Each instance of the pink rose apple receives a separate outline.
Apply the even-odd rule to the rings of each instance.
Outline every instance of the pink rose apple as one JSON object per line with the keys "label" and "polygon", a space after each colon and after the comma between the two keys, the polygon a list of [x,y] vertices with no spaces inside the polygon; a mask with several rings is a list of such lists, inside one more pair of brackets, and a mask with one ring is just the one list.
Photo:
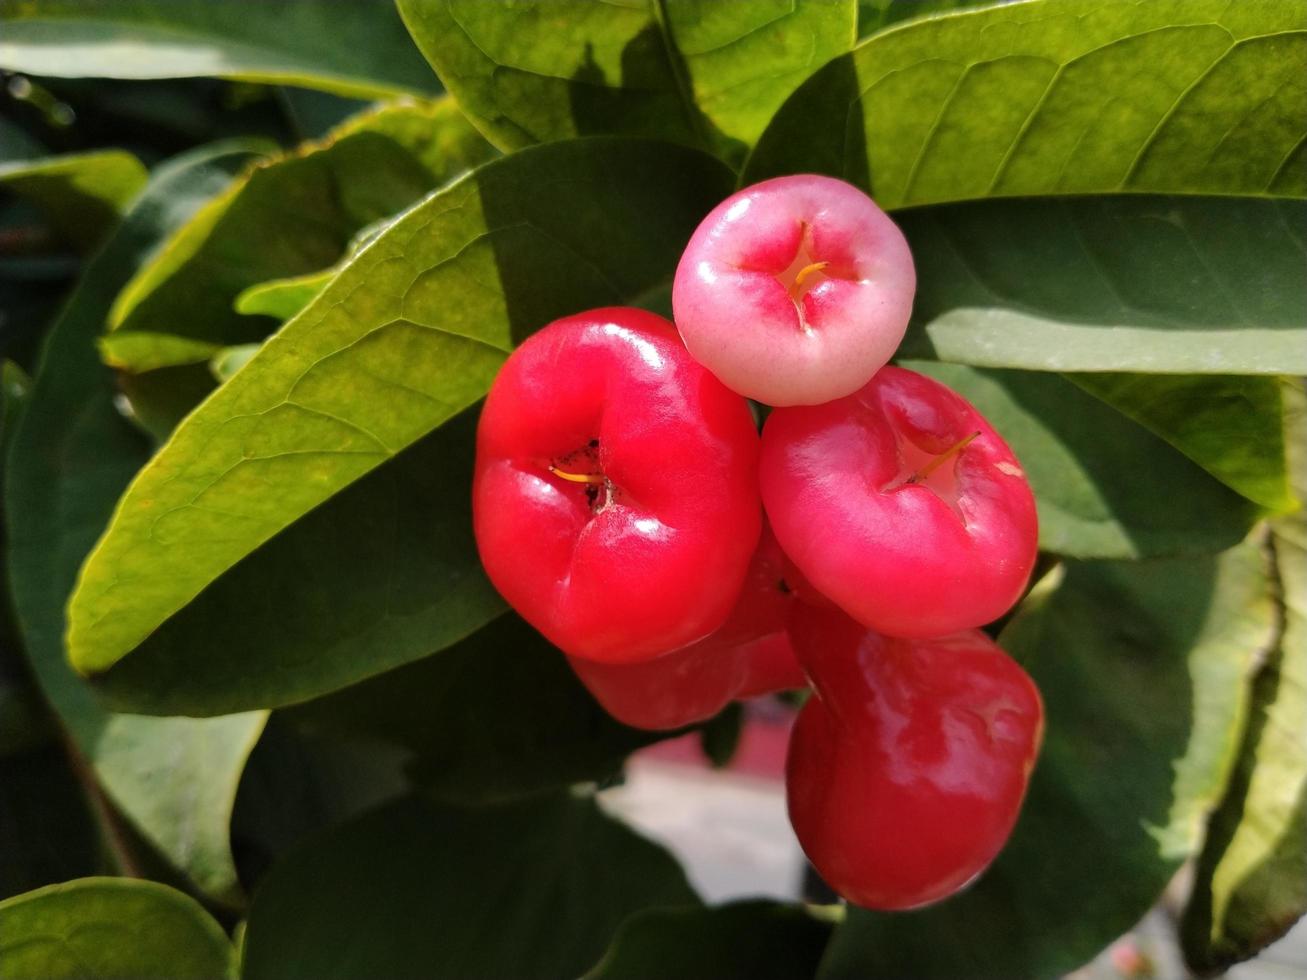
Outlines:
{"label": "pink rose apple", "polygon": [[569,656],[575,674],[613,718],[633,727],[650,730],[671,730],[712,718],[731,701],[806,686],[806,680],[791,647],[786,627],[794,597],[783,578],[783,555],[766,525],[735,606],[724,624],[703,640],[658,658],[637,663],[607,663]]}
{"label": "pink rose apple", "polygon": [[978,876],[999,853],[1015,825],[1042,740],[1044,721],[1040,692],[1022,668],[982,632],[970,630],[931,640],[892,639],[865,629],[838,610],[797,605],[790,627],[794,648],[816,690],[801,711],[790,738],[786,784],[789,815],[799,843],[827,884],[852,903],[879,910],[907,910],[947,898]]}
{"label": "pink rose apple", "polygon": [[820,406],[778,409],[770,414],[763,431],[760,477],[764,508],[783,550],[809,583],[865,626],[892,636],[923,639],[985,624],[1004,614],[1020,597],[1036,560],[1038,531],[1034,496],[1011,449],[969,403],[941,383],[904,369],[886,366],[858,393]]}
{"label": "pink rose apple", "polygon": [[757,487],[758,436],[747,404],[689,356],[670,322],[642,310],[616,307],[589,311],[555,321],[528,338],[507,360],[489,392],[479,423],[473,490],[473,528],[484,568],[500,594],[530,623],[567,654],[614,664],[649,660],[699,640],[721,627],[737,601],[761,530],[761,512]]}
{"label": "pink rose apple", "polygon": [[767,180],[740,191],[717,206],[696,229],[678,265],[673,288],[674,319],[690,353],[733,390],[763,403],[779,406],[819,404],[847,395],[862,387],[897,349],[909,320],[915,288],[915,272],[909,248],[900,230],[866,194],[844,181],[817,175],[794,175]]}

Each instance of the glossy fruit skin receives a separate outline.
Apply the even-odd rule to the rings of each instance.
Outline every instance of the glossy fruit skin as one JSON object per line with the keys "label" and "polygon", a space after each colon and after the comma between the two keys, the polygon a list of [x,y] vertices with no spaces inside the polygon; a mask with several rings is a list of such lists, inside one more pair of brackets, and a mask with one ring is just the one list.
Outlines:
{"label": "glossy fruit skin", "polygon": [[[615,306],[557,320],[527,339],[507,360],[490,391],[480,418],[473,489],[474,532],[485,571],[508,603],[566,654],[612,663],[639,662],[695,642],[722,626],[739,593],[762,526],[757,483],[758,436],[746,401],[727,389],[688,355],[671,323],[645,311]],[[599,483],[574,482],[587,475]]]}
{"label": "glossy fruit skin", "polygon": [[718,205],[697,228],[679,262],[673,286],[673,316],[690,352],[735,391],[770,405],[818,404],[850,394],[866,383],[897,349],[910,317],[916,282],[912,255],[900,230],[870,198],[851,184],[829,177],[807,174],[774,178],[745,188]]}
{"label": "glossy fruit skin", "polygon": [[742,591],[727,621],[715,633],[681,650],[636,664],[612,664],[577,658],[568,658],[574,672],[612,717],[633,727],[649,730],[672,730],[712,718],[731,701],[806,686],[806,680],[793,652],[786,628],[793,596],[781,578],[782,556],[774,538],[765,526]]}
{"label": "glossy fruit skin", "polygon": [[798,604],[791,626],[791,637],[816,691],[801,711],[791,735],[786,780],[789,816],[801,846],[824,880],[851,903],[878,910],[907,910],[948,898],[978,876],[998,854],[1014,827],[1043,737],[1043,705],[1035,684],[1019,665],[982,632],[971,630],[932,640],[892,639],[867,630],[838,611]]}
{"label": "glossy fruit skin", "polygon": [[[1037,557],[1038,527],[1034,495],[1012,450],[970,404],[941,383],[901,368],[885,367],[858,393],[824,405],[774,410],[764,425],[760,474],[763,503],[782,548],[809,583],[865,626],[890,635],[908,637],[938,636],[991,622],[1011,608],[1025,588]],[[976,438],[918,483],[904,482],[974,433]]]}

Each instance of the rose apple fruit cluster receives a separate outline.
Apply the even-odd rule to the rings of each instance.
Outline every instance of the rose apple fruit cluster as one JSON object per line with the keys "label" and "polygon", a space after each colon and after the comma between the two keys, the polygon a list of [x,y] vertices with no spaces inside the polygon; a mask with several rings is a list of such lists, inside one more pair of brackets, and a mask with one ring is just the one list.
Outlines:
{"label": "rose apple fruit cluster", "polygon": [[[1037,554],[1035,501],[1020,465],[1000,435],[961,396],[934,380],[889,364],[907,328],[916,285],[911,252],[899,230],[865,193],[835,178],[799,174],[754,184],[720,203],[695,230],[676,271],[672,297],[674,324],[646,311],[613,307],[581,313],[544,326],[510,356],[488,394],[479,425],[473,495],[474,531],[487,575],[509,603],[565,654],[579,679],[615,718],[635,727],[667,731],[708,719],[733,699],[812,686],[792,732],[786,776],[789,817],[804,851],[825,880],[848,901],[876,909],[908,909],[946,898],[978,876],[1002,848],[1017,818],[1042,737],[1043,707],[1032,679],[978,628],[1004,615],[1023,595]],[[747,398],[773,407],[759,436]]]}

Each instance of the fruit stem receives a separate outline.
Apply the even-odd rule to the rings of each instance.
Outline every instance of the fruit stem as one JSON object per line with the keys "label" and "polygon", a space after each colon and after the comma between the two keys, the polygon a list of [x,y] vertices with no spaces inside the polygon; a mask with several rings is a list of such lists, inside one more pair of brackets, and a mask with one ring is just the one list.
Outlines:
{"label": "fruit stem", "polygon": [[563,479],[571,482],[596,485],[605,483],[606,479],[603,474],[580,474],[568,472],[560,469],[551,464],[548,468],[551,473]]}
{"label": "fruit stem", "polygon": [[976,431],[960,440],[944,452],[936,457],[906,480],[906,484],[916,484],[925,479],[946,461],[962,452],[971,442],[981,435],[981,431]]}

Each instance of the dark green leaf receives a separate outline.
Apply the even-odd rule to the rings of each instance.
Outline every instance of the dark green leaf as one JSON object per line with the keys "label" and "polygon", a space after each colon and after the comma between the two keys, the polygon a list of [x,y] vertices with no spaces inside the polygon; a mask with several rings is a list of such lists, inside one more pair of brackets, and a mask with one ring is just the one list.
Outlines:
{"label": "dark green leaf", "polygon": [[858,0],[858,36],[862,38],[905,20],[944,13],[962,8],[986,5],[994,0]]}
{"label": "dark green leaf", "polygon": [[232,974],[234,950],[220,927],[192,898],[155,882],[114,878],[85,878],[49,886],[0,902],[0,959],[7,977],[49,980],[139,980],[146,977],[167,977],[171,980],[222,980]]}
{"label": "dark green leaf", "polygon": [[669,854],[603,814],[592,799],[561,794],[494,807],[462,809],[409,800],[378,810],[304,846],[274,869],[257,894],[248,922],[242,976],[246,980],[310,978],[453,977],[573,978],[595,964],[624,917],[649,906],[694,904],[697,899]]}
{"label": "dark green leaf", "polygon": [[502,800],[583,781],[604,781],[616,774],[631,751],[667,735],[634,730],[612,720],[577,681],[562,655],[515,615],[508,614],[456,645],[438,654],[285,712],[287,719],[311,732],[339,733],[382,740],[410,751],[413,776],[433,795],[453,802],[474,802]]}
{"label": "dark green leaf", "polygon": [[703,752],[714,768],[724,768],[729,765],[738,747],[745,719],[743,709],[739,702],[731,702],[719,714],[705,722],[700,732],[700,741]]}
{"label": "dark green leaf", "polygon": [[913,248],[919,279],[913,326],[904,349],[948,360],[987,366],[1042,370],[1220,374],[1307,372],[1307,282],[1301,272],[1307,261],[1307,204],[1295,201],[1191,197],[1118,196],[1053,200],[987,201],[910,210],[897,216]]}
{"label": "dark green leaf", "polygon": [[136,156],[121,150],[103,150],[94,152],[0,164],[0,187],[35,202],[67,241],[87,251],[100,242],[145,183],[148,174]]}
{"label": "dark green leaf", "polygon": [[[1282,606],[1279,641],[1254,679],[1253,702],[1236,771],[1224,800],[1212,816],[1189,903],[1182,919],[1181,932],[1185,956],[1191,968],[1202,975],[1216,974],[1237,961],[1251,957],[1284,933],[1307,911],[1307,514],[1301,511],[1273,522],[1273,546]],[[1295,484],[1300,493],[1307,488],[1307,414],[1301,388],[1295,388],[1290,403],[1294,412],[1288,432],[1296,458]]]}
{"label": "dark green leaf", "polygon": [[735,157],[755,141],[786,96],[825,61],[850,49],[855,39],[855,0],[755,0],[749,3],[721,3],[716,0],[656,0],[634,4],[601,3],[579,4],[561,0],[399,0],[399,9],[420,48],[467,113],[498,146],[508,149],[575,136],[616,133],[698,144]]}
{"label": "dark green leaf", "polygon": [[411,787],[402,770],[403,754],[400,749],[372,740],[356,740],[329,734],[309,734],[292,729],[275,712],[249,759],[241,780],[231,824],[232,845],[243,884],[252,891],[274,863],[313,834],[408,793]]}
{"label": "dark green leaf", "polygon": [[249,2],[214,3],[209,0],[138,0],[130,3],[89,0],[43,0],[39,5],[17,0],[0,0],[0,68],[40,75],[72,78],[91,77],[136,79],[211,76],[303,86],[372,99],[405,93],[434,94],[440,89],[407,35],[389,0],[279,0],[275,3]]}
{"label": "dark green leaf", "polygon": [[699,151],[647,141],[598,139],[550,144],[490,162],[403,215],[355,258],[305,311],[284,326],[247,365],[186,419],[125,494],[106,534],[89,559],[70,607],[69,653],[79,670],[98,673],[112,666],[224,572],[315,507],[482,397],[514,342],[558,316],[640,297],[669,276],[692,230],[707,210],[729,192],[730,172]]}
{"label": "dark green leaf", "polygon": [[427,655],[465,637],[501,613],[505,606],[483,574],[471,531],[470,492],[477,413],[469,410],[425,437],[300,519],[219,577],[99,681],[111,704],[154,714],[211,715],[306,700]]}
{"label": "dark green leaf", "polygon": [[813,976],[831,933],[832,919],[808,908],[762,901],[747,901],[710,908],[680,909],[657,909],[637,914],[625,922],[602,961],[587,975],[587,980],[800,980]]}
{"label": "dark green leaf", "polygon": [[231,170],[247,157],[239,148],[224,146],[200,151],[162,167],[108,243],[93,260],[49,337],[28,405],[9,451],[4,501],[10,538],[9,564],[15,604],[27,652],[41,688],[115,803],[155,847],[206,891],[231,898],[236,884],[227,838],[227,823],[240,769],[264,722],[262,713],[208,720],[144,718],[107,712],[65,662],[64,607],[80,563],[107,521],[114,501],[149,454],[145,443],[115,409],[113,374],[99,362],[92,344],[115,294],[161,235],[182,221],[229,180]]}
{"label": "dark green leaf", "polygon": [[431,190],[494,154],[448,98],[430,103],[401,102],[367,112],[338,127],[322,141],[260,163],[178,229],[133,278],[114,305],[102,349],[109,364],[136,372],[207,360],[220,347],[263,339],[275,325],[265,318],[248,316],[235,305],[238,295],[251,286],[276,279],[320,272],[340,259],[360,229],[396,214]]}
{"label": "dark green leaf", "polygon": [[1282,379],[1241,376],[1140,375],[1105,373],[1067,375],[1068,379],[1116,408],[1171,444],[1225,484],[1271,512],[1280,513],[1294,509],[1297,503],[1289,485],[1283,431]]}
{"label": "dark green leaf", "polygon": [[1058,977],[1081,965],[1142,918],[1179,867],[1200,845],[1206,814],[1222,794],[1232,768],[1248,703],[1247,677],[1274,633],[1274,611],[1259,547],[1246,543],[1220,556],[1193,560],[1069,564],[1063,580],[1043,583],[1001,640],[1035,678],[1046,704],[1045,744],[1015,834],[992,868],[966,892],[932,909],[894,916],[853,909],[832,940],[820,977]]}
{"label": "dark green leaf", "polygon": [[1240,542],[1261,514],[1257,507],[1225,486],[1165,442],[1057,374],[991,370],[928,362],[908,362],[904,365],[944,382],[967,398],[988,418],[1016,452],[1035,492],[1039,509],[1041,550],[1084,558],[1127,558],[1215,552]]}
{"label": "dark green leaf", "polygon": [[1275,0],[1154,0],[1027,0],[908,23],[874,36],[818,72],[789,99],[769,125],[746,168],[744,184],[782,173],[813,171],[839,176],[872,190],[881,206],[891,208],[982,197],[1117,192],[1307,195],[1307,6]]}
{"label": "dark green leaf", "polygon": [[[0,898],[6,898],[38,887],[109,870],[100,849],[98,831],[85,795],[70,769],[68,757],[58,741],[49,740],[44,744],[0,755],[0,887]],[[6,930],[0,927],[0,946]]]}

